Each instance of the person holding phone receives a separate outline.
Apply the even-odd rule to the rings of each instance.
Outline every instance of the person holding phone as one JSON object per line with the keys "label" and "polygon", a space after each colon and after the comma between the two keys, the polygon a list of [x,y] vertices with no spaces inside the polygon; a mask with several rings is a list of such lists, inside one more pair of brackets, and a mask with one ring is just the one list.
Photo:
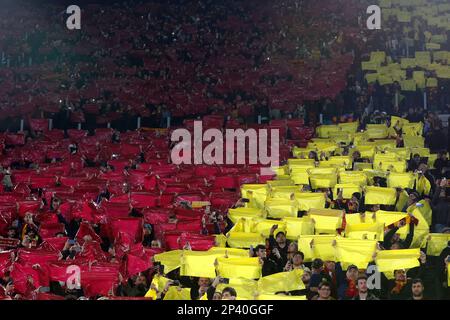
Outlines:
{"label": "person holding phone", "polygon": [[445,177],[436,183],[436,189],[433,196],[431,203],[432,211],[432,228],[435,233],[441,233],[445,228],[450,227],[450,205],[446,198],[446,190],[448,183],[448,181]]}
{"label": "person holding phone", "polygon": [[267,257],[267,253],[266,248],[264,245],[258,245],[254,250],[252,246],[251,245],[250,252],[250,256],[255,256],[259,258],[260,263],[262,266],[262,277],[266,276],[279,272],[279,266],[274,260]]}
{"label": "person holding phone", "polygon": [[290,243],[290,241],[286,239],[285,233],[281,231],[277,233],[274,238],[275,229],[278,229],[278,225],[273,225],[270,230],[269,239],[269,246],[270,252],[269,258],[276,262],[278,266],[278,270],[282,271],[286,265],[287,262],[288,250]]}

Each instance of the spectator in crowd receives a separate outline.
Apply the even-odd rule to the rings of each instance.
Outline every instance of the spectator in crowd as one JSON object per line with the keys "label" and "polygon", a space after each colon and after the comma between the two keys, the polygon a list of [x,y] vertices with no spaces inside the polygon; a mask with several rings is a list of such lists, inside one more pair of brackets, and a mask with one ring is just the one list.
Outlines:
{"label": "spectator in crowd", "polygon": [[435,233],[441,233],[446,228],[450,227],[450,205],[446,197],[446,188],[448,184],[445,178],[437,182],[437,186],[433,198],[431,202],[432,210],[432,220],[433,224],[432,227]]}
{"label": "spectator in crowd", "polygon": [[357,294],[353,299],[354,300],[379,300],[374,294],[370,293],[370,292],[367,285],[367,277],[364,275],[357,277],[357,289],[358,293]]}
{"label": "spectator in crowd", "polygon": [[424,285],[421,279],[415,279],[413,280],[412,281],[412,300],[425,300],[424,295]]}
{"label": "spectator in crowd", "polygon": [[331,285],[327,282],[321,282],[318,287],[318,295],[313,298],[312,300],[336,300],[332,297],[331,296]]}
{"label": "spectator in crowd", "polygon": [[286,239],[285,233],[281,231],[276,234],[274,239],[274,232],[278,229],[278,225],[273,225],[270,230],[269,241],[269,249],[271,253],[268,257],[277,263],[279,270],[283,270],[287,263],[288,250],[290,241]]}

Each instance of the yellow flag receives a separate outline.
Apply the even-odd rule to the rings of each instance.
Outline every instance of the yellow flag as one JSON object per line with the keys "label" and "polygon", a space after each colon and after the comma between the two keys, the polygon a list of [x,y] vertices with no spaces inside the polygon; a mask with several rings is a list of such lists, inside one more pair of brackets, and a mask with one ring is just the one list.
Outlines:
{"label": "yellow flag", "polygon": [[395,210],[399,212],[403,210],[407,203],[409,197],[408,193],[404,190],[402,191],[401,192],[398,201],[397,201]]}
{"label": "yellow flag", "polygon": [[358,121],[355,122],[342,123],[338,124],[338,126],[341,130],[341,131],[352,134],[352,133],[356,133],[357,129],[358,129],[359,123]]}
{"label": "yellow flag", "polygon": [[401,126],[399,127],[403,127],[403,125],[409,123],[409,121],[400,117],[395,116],[391,116],[391,119],[390,124],[391,128],[397,125],[398,124]]}
{"label": "yellow flag", "polygon": [[[383,241],[384,239],[384,223],[370,222],[373,220],[369,218],[366,223],[353,223],[351,224],[347,222],[345,233],[346,238],[363,240],[364,239]],[[348,215],[345,216],[348,217]]]}
{"label": "yellow flag", "polygon": [[354,165],[354,171],[358,171],[371,170],[373,169],[373,167],[372,163],[365,163],[355,162]]}
{"label": "yellow flag", "polygon": [[243,198],[252,198],[252,200],[256,203],[256,207],[262,209],[264,205],[264,202],[266,199],[268,191],[268,186],[265,184],[244,184],[241,188],[241,193]]}
{"label": "yellow flag", "polygon": [[[397,159],[405,160],[410,158],[410,149],[406,148],[389,148],[385,149],[385,151],[386,154],[396,154],[394,155],[398,158]],[[407,126],[406,124],[405,126]]]}
{"label": "yellow flag", "polygon": [[431,233],[433,234],[429,234],[430,238],[428,241],[427,251],[427,255],[432,256],[439,256],[444,249],[448,246],[448,242],[450,241],[450,234],[443,234]]}
{"label": "yellow flag", "polygon": [[358,145],[354,151],[352,153],[355,151],[359,151],[361,155],[361,157],[366,158],[373,158],[375,154],[375,146],[371,145]]}
{"label": "yellow flag", "polygon": [[286,237],[291,240],[297,240],[300,235],[314,235],[314,223],[310,217],[305,216],[305,217],[300,218],[286,217],[282,219],[282,222],[285,223],[286,229]]}
{"label": "yellow flag", "polygon": [[291,197],[295,192],[299,192],[300,191],[300,187],[295,185],[291,186],[283,186],[273,187],[270,192],[270,197],[273,198],[291,199]]}
{"label": "yellow flag", "polygon": [[[415,211],[413,211],[413,215],[414,213],[418,219],[423,217],[423,218],[427,224],[425,228],[428,228],[432,223],[432,209],[429,202],[425,200],[422,200],[418,202],[421,206],[422,205],[421,207],[417,207]],[[420,216],[416,214],[418,213],[416,212],[420,212]]]}
{"label": "yellow flag", "polygon": [[266,184],[270,187],[268,188],[272,188],[280,186],[289,186],[294,185],[294,184],[292,180],[270,180],[266,182],[268,183]]}
{"label": "yellow flag", "polygon": [[154,255],[154,259],[156,262],[160,262],[164,267],[164,272],[167,273],[180,267],[181,263],[180,259],[182,254],[183,250],[171,250],[173,251],[168,251],[158,254]]}
{"label": "yellow flag", "polygon": [[301,279],[303,272],[301,269],[297,269],[289,272],[283,272],[274,274],[264,277],[260,278],[258,282],[258,292],[266,294],[274,294],[277,292],[286,292],[305,289],[305,286]]}
{"label": "yellow flag", "polygon": [[228,215],[230,219],[233,223],[237,223],[240,219],[245,218],[252,219],[250,218],[259,217],[265,217],[265,214],[263,210],[255,208],[244,208],[241,207],[233,209],[231,207],[229,210],[229,215]]}
{"label": "yellow flag", "polygon": [[379,164],[379,167],[376,162],[375,164],[374,162],[374,168],[376,169],[380,169],[386,171],[395,172],[399,173],[406,172],[407,166],[407,164],[405,160],[400,160],[398,161],[385,161]]}
{"label": "yellow flag", "polygon": [[415,80],[411,79],[409,80],[404,80],[400,82],[401,87],[402,91],[416,91],[416,89],[417,89]]}
{"label": "yellow flag", "polygon": [[168,290],[163,299],[164,300],[191,300],[190,292],[190,288],[183,288],[172,286],[168,288]]}
{"label": "yellow flag", "polygon": [[418,65],[423,67],[426,66],[431,63],[431,53],[427,51],[421,51],[423,52],[416,51],[415,56],[416,60]]}
{"label": "yellow flag", "polygon": [[449,288],[450,286],[450,266],[449,268],[450,264],[450,263],[447,262],[447,271],[448,282],[447,284]]}
{"label": "yellow flag", "polygon": [[403,138],[405,147],[424,147],[424,139],[423,137],[413,136],[404,136]]}
{"label": "yellow flag", "polygon": [[227,242],[230,247],[233,248],[248,248],[251,246],[255,247],[258,245],[265,245],[265,239],[261,234],[257,233],[235,232],[229,232],[228,234],[228,238]]}
{"label": "yellow flag", "polygon": [[382,139],[387,137],[388,135],[388,129],[386,125],[382,124],[381,125],[377,124],[368,124],[367,127],[366,133],[369,138],[372,139]]}
{"label": "yellow flag", "polygon": [[261,266],[259,262],[259,258],[217,258],[217,271],[220,276],[224,278],[238,278],[240,277],[248,279],[259,279],[261,276]]}
{"label": "yellow flag", "polygon": [[382,63],[384,63],[386,59],[386,53],[383,51],[374,51],[376,52],[371,52],[370,59],[370,61],[374,61]]}
{"label": "yellow flag", "polygon": [[339,172],[339,183],[342,184],[356,184],[360,186],[364,186],[367,185],[367,177],[364,173],[360,172],[347,171],[343,172]]}
{"label": "yellow flag", "polygon": [[317,126],[316,131],[318,138],[329,138],[331,132],[338,132],[342,130],[336,125],[322,125],[318,127]]}
{"label": "yellow flag", "polygon": [[273,167],[271,169],[274,171],[277,176],[283,175],[287,174],[287,165],[283,166]]}
{"label": "yellow flag", "polygon": [[149,297],[153,299],[154,300],[156,300],[157,296],[157,291],[162,291],[165,287],[168,281],[170,281],[170,279],[160,275],[157,274],[153,277],[152,284],[156,289],[151,289],[146,293],[145,297]]}
{"label": "yellow flag", "polygon": [[439,85],[438,84],[437,78],[427,78],[427,88],[435,88]]}
{"label": "yellow flag", "polygon": [[377,253],[376,262],[377,267],[379,272],[383,272],[392,271],[403,269],[409,269],[417,267],[420,265],[419,259],[420,255],[420,249],[403,249],[401,250],[382,250]]}
{"label": "yellow flag", "polygon": [[[335,249],[332,245],[333,241],[337,238],[333,235],[301,235],[298,240],[298,245],[299,251],[303,252],[305,256],[304,262],[310,262],[317,258],[319,258],[325,261],[335,261],[336,259]],[[311,242],[313,239],[313,244],[311,247]]]}
{"label": "yellow flag", "polygon": [[262,234],[265,238],[269,238],[270,232],[270,230],[274,224],[278,225],[277,232],[283,231],[286,235],[286,231],[287,231],[285,222],[281,221],[277,221],[266,219],[260,219],[256,218],[251,221],[251,227],[250,232],[255,233]]}
{"label": "yellow flag", "polygon": [[348,183],[346,184],[339,184],[335,185],[333,193],[334,194],[336,198],[339,192],[338,190],[342,190],[343,191],[342,196],[345,199],[351,199],[353,194],[356,193],[360,193],[362,192],[362,188],[359,185],[355,184]]}
{"label": "yellow flag", "polygon": [[309,217],[314,220],[315,224],[315,230],[316,234],[336,234],[338,229],[342,227],[342,219],[344,214],[341,210],[323,209],[310,209],[308,213]]}
{"label": "yellow flag", "polygon": [[295,200],[291,200],[275,198],[265,200],[265,209],[268,216],[274,218],[293,217],[297,217],[298,213],[298,202]]}
{"label": "yellow flag", "polygon": [[216,273],[214,263],[216,259],[222,255],[212,253],[207,251],[189,251],[185,250],[181,258],[181,262],[180,275],[183,276],[201,277],[212,278],[216,278]]}
{"label": "yellow flag", "polygon": [[216,292],[221,292],[227,287],[231,287],[235,289],[237,294],[237,300],[254,300],[257,292],[257,288],[258,282],[254,280],[242,278],[230,278],[228,284],[219,284],[216,289]]}
{"label": "yellow flag", "polygon": [[208,251],[209,252],[213,254],[216,254],[224,256],[233,257],[237,257],[235,258],[242,257],[248,257],[249,253],[248,250],[233,248],[211,247]]}
{"label": "yellow flag", "polygon": [[333,188],[337,183],[337,176],[335,175],[330,176],[329,174],[310,174],[310,179],[311,187],[312,189],[329,188]]}
{"label": "yellow flag", "polygon": [[[306,167],[302,168],[296,167],[294,169],[293,167],[290,173],[290,179],[297,185],[309,185],[309,175],[307,171],[308,168]],[[312,167],[313,166],[309,167],[312,168]]]}
{"label": "yellow flag", "polygon": [[408,188],[412,189],[414,186],[416,176],[415,174],[410,172],[404,173],[398,173],[392,172],[388,175],[387,182],[388,187],[395,188],[399,187],[400,188]]}
{"label": "yellow flag", "polygon": [[431,190],[431,184],[428,179],[424,176],[420,176],[420,177],[416,179],[416,191],[421,195],[429,195]]}
{"label": "yellow flag", "polygon": [[307,211],[313,208],[316,209],[320,209],[325,208],[326,200],[324,195],[322,192],[306,193],[302,192],[298,192],[294,194],[299,206],[299,210],[302,211]]}
{"label": "yellow flag", "polygon": [[396,189],[394,188],[385,188],[381,187],[367,186],[365,192],[365,204],[373,205],[377,204],[384,205],[394,205],[396,201]]}
{"label": "yellow flag", "polygon": [[403,133],[408,136],[420,136],[422,135],[423,127],[423,123],[421,122],[417,123],[413,123],[405,124],[403,127]]}
{"label": "yellow flag", "polygon": [[401,58],[401,68],[404,69],[413,68],[417,66],[417,62],[416,59],[412,58]]}
{"label": "yellow flag", "polygon": [[375,223],[376,221],[372,218],[374,213],[370,212],[366,212],[364,213],[351,213],[345,214],[346,225],[353,225],[371,223]]}
{"label": "yellow flag", "polygon": [[225,235],[221,234],[216,234],[215,237],[215,245],[219,247],[226,247],[226,245],[227,239]]}
{"label": "yellow flag", "polygon": [[336,260],[340,262],[345,270],[349,265],[354,264],[359,268],[363,269],[367,268],[368,263],[372,260],[372,257],[376,249],[377,240],[366,240],[352,239],[337,237],[336,240]]}

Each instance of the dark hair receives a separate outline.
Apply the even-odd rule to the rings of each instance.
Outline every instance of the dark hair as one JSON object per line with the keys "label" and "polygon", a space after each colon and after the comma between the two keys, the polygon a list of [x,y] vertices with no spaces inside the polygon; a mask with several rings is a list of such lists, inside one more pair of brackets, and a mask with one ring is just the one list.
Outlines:
{"label": "dark hair", "polygon": [[298,252],[295,252],[293,256],[299,255],[303,258],[301,259],[304,260],[304,253],[300,251],[296,251]]}
{"label": "dark hair", "polygon": [[330,288],[331,290],[331,284],[327,281],[323,281],[318,285],[318,289],[321,290],[323,286],[324,287],[325,286]]}
{"label": "dark hair", "polygon": [[264,250],[266,250],[266,247],[263,245],[258,245],[255,247],[255,251]]}
{"label": "dark hair", "polygon": [[283,234],[284,237],[285,235],[286,237],[285,232],[281,231],[277,233],[275,238],[279,236],[277,235]]}
{"label": "dark hair", "polygon": [[357,192],[356,192],[352,194],[352,197],[355,197],[358,201],[361,200],[361,193]]}
{"label": "dark hair", "polygon": [[321,259],[317,258],[313,260],[312,264],[312,268],[317,269],[318,269],[322,267],[323,267],[323,261]]}
{"label": "dark hair", "polygon": [[349,267],[348,265],[347,271],[348,271],[352,269],[356,269],[358,271],[359,270],[357,266],[355,265],[350,265]]}
{"label": "dark hair", "polygon": [[424,286],[423,281],[421,279],[417,278],[416,278],[412,280],[412,283],[413,285],[419,283],[423,286]]}
{"label": "dark hair", "polygon": [[366,275],[360,275],[359,277],[358,275],[357,282],[357,284],[360,280],[364,280],[367,281],[367,279],[368,279]]}
{"label": "dark hair", "polygon": [[227,287],[222,290],[222,295],[226,292],[227,292],[232,296],[237,297],[237,294],[235,289],[231,287]]}

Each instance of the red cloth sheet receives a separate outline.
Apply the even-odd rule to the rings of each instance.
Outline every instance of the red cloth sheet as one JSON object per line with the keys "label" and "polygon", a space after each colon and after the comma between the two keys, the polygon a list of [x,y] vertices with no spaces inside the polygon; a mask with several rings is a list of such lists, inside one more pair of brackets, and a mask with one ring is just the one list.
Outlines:
{"label": "red cloth sheet", "polygon": [[35,131],[40,131],[44,132],[49,131],[49,120],[47,119],[29,119],[30,128]]}

